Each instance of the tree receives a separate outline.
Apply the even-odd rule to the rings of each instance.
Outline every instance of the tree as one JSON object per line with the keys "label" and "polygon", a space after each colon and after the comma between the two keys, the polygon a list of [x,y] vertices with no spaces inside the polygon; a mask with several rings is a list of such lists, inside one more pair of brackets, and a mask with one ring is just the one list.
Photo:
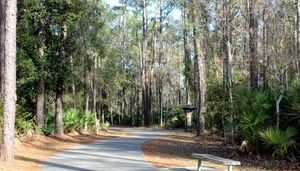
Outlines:
{"label": "tree", "polygon": [[183,18],[184,22],[183,29],[183,33],[184,51],[184,70],[185,80],[186,96],[185,103],[188,104],[190,103],[190,91],[192,83],[191,79],[192,77],[192,71],[191,73],[192,64],[191,60],[189,44],[188,37],[188,13],[189,15],[188,6],[187,8],[188,3],[187,0],[184,0],[183,9]]}
{"label": "tree", "polygon": [[[55,106],[56,130],[57,135],[61,136],[64,134],[63,119],[63,102],[62,104],[63,98],[63,91],[64,79],[62,76],[58,76],[56,83],[56,95]],[[66,56],[66,51],[63,45],[65,44],[67,37],[68,32],[66,23],[65,25],[64,23],[61,29],[61,35],[62,33],[61,42],[62,42],[61,45],[59,53],[60,57],[63,60],[65,60]]]}
{"label": "tree", "polygon": [[[40,15],[41,15],[39,23],[39,31],[38,35],[39,41],[39,69],[41,72],[40,76],[39,76],[37,92],[36,99],[36,115],[37,125],[42,126],[44,126],[44,112],[45,94],[45,88],[44,73],[43,75],[44,70],[44,66],[43,62],[45,57],[45,43],[46,39],[45,30],[45,24],[46,18],[45,20],[45,15],[44,11],[41,11]],[[41,0],[40,3],[42,10],[44,10],[44,0]]]}
{"label": "tree", "polygon": [[203,54],[200,41],[201,39],[199,26],[198,24],[199,20],[198,15],[196,11],[196,7],[199,7],[199,3],[195,2],[196,1],[191,1],[191,6],[193,26],[193,41],[195,57],[194,56],[195,64],[195,68],[196,74],[195,72],[196,77],[197,97],[197,104],[198,108],[197,112],[198,120],[198,124],[197,128],[198,136],[203,135],[205,132],[205,120],[204,115],[206,111],[205,104],[206,83],[205,72],[205,58]]}
{"label": "tree", "polygon": [[142,32],[143,36],[142,41],[142,58],[141,75],[142,81],[141,79],[142,89],[142,108],[143,114],[144,116],[142,121],[142,125],[146,125],[149,126],[150,124],[151,107],[151,103],[150,86],[151,86],[149,76],[149,67],[148,63],[147,46],[147,4],[146,0],[143,0],[142,5]]}
{"label": "tree", "polygon": [[[228,0],[223,0],[223,29],[222,46],[223,66],[223,85],[224,89],[225,101],[230,107],[228,108],[232,109],[233,102],[232,87],[232,58],[231,39],[231,30],[229,26],[230,25],[229,20],[230,13],[229,15],[230,8],[229,5],[231,5]],[[233,125],[233,116],[232,111],[230,111],[230,115],[231,125]],[[233,126],[231,126],[231,135],[233,138],[234,131]]]}
{"label": "tree", "polygon": [[16,26],[17,16],[16,18],[17,10],[17,0],[2,0],[1,3],[1,46],[0,50],[1,54],[1,71],[1,84],[3,107],[3,133],[1,149],[1,160],[5,162],[13,162],[14,158],[14,135],[15,115],[16,107],[15,109],[16,97]]}
{"label": "tree", "polygon": [[249,46],[250,52],[249,50],[250,68],[250,85],[251,89],[256,90],[258,89],[258,56],[257,47],[258,29],[257,12],[256,14],[257,8],[257,0],[248,0],[249,24],[249,31],[248,29],[249,35]]}
{"label": "tree", "polygon": [[262,72],[263,86],[265,90],[268,86],[268,79],[267,79],[269,63],[269,37],[268,39],[269,33],[269,0],[267,0],[264,2],[263,13],[263,20],[264,24],[263,31],[263,74]]}
{"label": "tree", "polygon": [[300,56],[299,58],[300,50],[300,0],[297,0],[297,15],[296,19],[297,17],[296,28],[296,62],[295,62],[296,64],[297,76],[299,86],[300,84]]}

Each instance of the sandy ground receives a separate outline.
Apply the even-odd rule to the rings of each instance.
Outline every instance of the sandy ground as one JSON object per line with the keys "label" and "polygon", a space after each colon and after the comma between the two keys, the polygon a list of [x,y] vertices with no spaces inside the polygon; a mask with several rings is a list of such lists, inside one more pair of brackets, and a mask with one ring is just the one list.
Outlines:
{"label": "sandy ground", "polygon": [[[278,170],[300,170],[299,165],[294,165],[290,163],[282,163],[285,161],[274,161],[269,158],[263,158],[257,159],[253,156],[249,158],[240,154],[236,151],[236,147],[224,143],[224,140],[218,137],[210,136],[199,137],[195,137],[195,134],[183,132],[183,131],[175,130],[177,131],[171,131],[168,135],[156,139],[150,140],[146,142],[142,145],[142,149],[147,160],[157,167],[165,168],[176,167],[197,167],[197,159],[193,159],[191,156],[192,153],[206,153],[222,157],[229,158],[236,160],[241,161],[242,165],[238,167],[233,167],[233,170],[238,171],[252,170],[255,171],[267,169],[270,170],[275,170],[276,166],[278,169],[278,164],[282,164],[280,165]],[[216,169],[225,170],[226,168],[222,166],[207,162],[203,162],[204,166],[216,168]]]}

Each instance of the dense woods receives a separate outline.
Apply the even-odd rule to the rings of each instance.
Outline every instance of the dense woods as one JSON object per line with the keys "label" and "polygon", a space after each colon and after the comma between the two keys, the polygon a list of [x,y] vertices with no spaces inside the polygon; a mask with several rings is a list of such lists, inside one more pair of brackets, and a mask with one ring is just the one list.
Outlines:
{"label": "dense woods", "polygon": [[216,134],[225,138],[228,142],[240,145],[244,153],[261,153],[280,158],[299,159],[300,109],[300,1],[294,0],[143,0],[121,0],[114,6],[108,1],[92,0],[2,0],[1,5],[1,101],[2,113],[0,123],[2,125],[1,160],[9,162],[13,160],[13,137],[28,134],[62,135],[73,130],[91,130],[100,131],[111,125],[121,125],[144,126],[160,125],[169,128],[184,128],[186,116],[182,108],[182,104],[192,104],[198,109],[193,112],[192,128],[201,136],[207,134]]}

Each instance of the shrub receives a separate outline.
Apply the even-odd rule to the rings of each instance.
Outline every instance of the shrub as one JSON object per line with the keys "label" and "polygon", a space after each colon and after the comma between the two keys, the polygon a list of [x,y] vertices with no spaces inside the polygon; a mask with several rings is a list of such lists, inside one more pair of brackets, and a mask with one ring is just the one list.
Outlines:
{"label": "shrub", "polygon": [[[246,89],[239,89],[235,95],[235,111],[240,117],[240,127],[242,132],[242,137],[249,142],[250,146],[255,147],[256,147],[257,150],[260,146],[260,137],[259,132],[269,123],[266,123],[266,122],[268,118],[269,109],[271,108],[272,101],[269,95],[266,93],[258,91],[256,92],[251,92],[250,90]],[[254,150],[253,147],[252,150]]]}
{"label": "shrub", "polygon": [[43,133],[46,135],[51,135],[55,134],[55,114],[54,112],[51,112],[47,113],[47,114],[45,118],[45,123],[42,129]]}
{"label": "shrub", "polygon": [[82,129],[85,124],[86,122],[89,129],[94,129],[95,127],[95,123],[96,123],[94,115],[89,111],[86,113],[87,112],[82,112],[81,117],[82,115],[82,122],[81,120],[82,125],[81,127]]}
{"label": "shrub", "polygon": [[87,113],[79,110],[71,108],[64,111],[63,119],[64,123],[64,128],[66,132],[69,132],[73,130],[78,130],[82,129],[85,125],[86,122],[88,127],[90,129],[91,129],[95,127],[95,119],[93,114],[89,111]]}
{"label": "shrub", "polygon": [[65,110],[63,114],[64,128],[65,131],[68,132],[72,131],[73,130],[77,130],[81,128],[84,123],[83,118],[82,120],[82,116],[80,116],[81,112],[77,109],[70,108],[70,109]]}
{"label": "shrub", "polygon": [[106,121],[107,122],[103,123],[100,124],[101,128],[101,129],[106,130],[107,130],[110,125],[110,123]]}
{"label": "shrub", "polygon": [[185,123],[185,114],[182,108],[182,106],[177,106],[173,108],[170,112],[170,119],[168,119],[168,125],[173,128],[177,128],[184,127]]}
{"label": "shrub", "polygon": [[296,129],[292,127],[288,127],[285,131],[281,131],[280,129],[271,127],[266,130],[259,133],[264,143],[266,148],[271,148],[273,151],[273,155],[276,155],[282,157],[288,154],[288,153],[290,149],[294,149],[296,148],[296,144],[295,140],[292,139],[297,133]]}
{"label": "shrub", "polygon": [[42,129],[43,133],[46,135],[51,135],[55,134],[55,124],[54,123],[50,123],[45,125],[44,125]]}
{"label": "shrub", "polygon": [[19,118],[21,117],[17,118],[16,117],[15,125],[16,133],[21,134],[27,134],[30,130],[33,134],[34,130],[34,125],[35,125],[33,121],[31,120],[26,120],[23,118]]}

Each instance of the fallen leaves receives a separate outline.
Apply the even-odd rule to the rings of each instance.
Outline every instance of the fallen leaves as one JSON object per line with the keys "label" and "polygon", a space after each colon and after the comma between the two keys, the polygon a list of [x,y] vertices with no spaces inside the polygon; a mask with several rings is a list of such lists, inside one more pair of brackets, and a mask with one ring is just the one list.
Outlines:
{"label": "fallen leaves", "polygon": [[[166,136],[151,140],[146,142],[142,145],[142,149],[144,153],[145,158],[153,165],[157,167],[197,167],[197,160],[192,158],[191,155],[193,153],[206,153],[222,157],[229,158],[236,160],[241,161],[242,166],[238,167],[234,167],[234,170],[259,170],[270,169],[274,170],[276,168],[280,170],[300,170],[299,164],[281,160],[279,161],[274,160],[270,157],[266,156],[260,156],[260,158],[253,156],[244,155],[238,153],[238,147],[236,147],[226,143],[224,139],[216,136],[206,136],[196,137],[195,134],[183,132],[183,131],[176,130],[171,132]],[[220,169],[224,169],[226,167],[207,162],[204,162],[204,165]]]}

